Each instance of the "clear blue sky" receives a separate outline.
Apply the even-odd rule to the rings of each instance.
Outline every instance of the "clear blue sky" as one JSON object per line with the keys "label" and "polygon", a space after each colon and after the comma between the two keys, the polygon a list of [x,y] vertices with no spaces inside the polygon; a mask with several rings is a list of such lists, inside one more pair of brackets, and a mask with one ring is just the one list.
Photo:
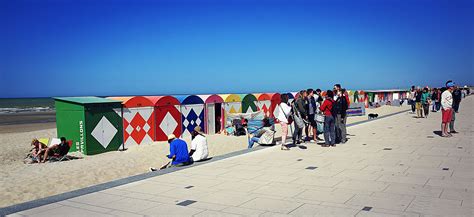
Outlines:
{"label": "clear blue sky", "polygon": [[314,1],[289,0],[285,1],[218,0],[212,1],[186,0],[54,0],[0,0],[0,97],[66,96],[81,95],[131,95],[223,93],[273,92],[306,88],[329,88],[336,82],[348,88],[369,89],[407,87],[412,84],[423,85],[441,85],[450,78],[460,84],[473,84],[474,69],[473,64],[474,37],[473,32],[473,0],[365,0],[343,1],[334,0]]}

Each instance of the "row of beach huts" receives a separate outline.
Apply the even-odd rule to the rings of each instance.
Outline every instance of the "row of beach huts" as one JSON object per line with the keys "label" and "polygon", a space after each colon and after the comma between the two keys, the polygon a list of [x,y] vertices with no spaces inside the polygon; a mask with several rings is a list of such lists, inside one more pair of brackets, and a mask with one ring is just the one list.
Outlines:
{"label": "row of beach huts", "polygon": [[[200,95],[153,96],[99,97],[55,97],[57,133],[59,138],[63,136],[74,141],[70,151],[77,151],[87,155],[95,154],[127,148],[132,146],[151,143],[155,141],[166,141],[168,135],[172,133],[181,137],[189,137],[195,126],[200,126],[208,134],[219,133],[226,125],[225,113],[247,113],[261,111],[271,117],[275,117],[279,111],[278,107],[280,103],[281,93],[262,93],[258,94],[222,94]],[[406,98],[407,90],[381,90],[379,91],[348,91],[352,103],[349,114],[354,115],[364,115],[365,109],[372,102],[381,102],[396,101]],[[291,101],[298,96],[297,92],[286,93]]]}

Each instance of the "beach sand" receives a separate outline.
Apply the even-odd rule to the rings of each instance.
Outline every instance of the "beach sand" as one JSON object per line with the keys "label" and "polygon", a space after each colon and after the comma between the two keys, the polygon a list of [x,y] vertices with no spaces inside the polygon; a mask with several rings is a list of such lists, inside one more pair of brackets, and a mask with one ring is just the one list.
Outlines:
{"label": "beach sand", "polygon": [[[158,167],[167,162],[168,146],[167,142],[155,142],[151,144],[132,147],[125,151],[110,152],[92,156],[85,156],[81,159],[71,161],[28,165],[23,163],[24,158],[30,149],[29,145],[32,138],[47,137],[56,137],[56,130],[53,123],[40,123],[36,124],[5,125],[0,127],[0,141],[2,148],[0,155],[0,198],[0,208],[11,205],[58,194],[98,184],[138,174],[146,173],[151,166]],[[208,140],[210,156],[217,156],[247,148],[247,136],[238,137],[219,135],[207,135]],[[405,107],[400,107],[385,106],[375,109],[367,109],[366,113],[377,113],[381,116],[409,109]],[[349,117],[347,124],[367,120],[367,116]],[[277,125],[277,137],[281,136],[279,125]],[[54,128],[43,129],[48,126]]]}

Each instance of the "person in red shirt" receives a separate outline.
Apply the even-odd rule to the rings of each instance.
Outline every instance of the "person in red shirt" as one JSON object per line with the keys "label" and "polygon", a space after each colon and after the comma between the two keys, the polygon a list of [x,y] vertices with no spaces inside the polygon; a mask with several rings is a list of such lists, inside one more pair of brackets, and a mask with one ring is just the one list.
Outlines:
{"label": "person in red shirt", "polygon": [[325,145],[321,145],[323,147],[335,146],[335,121],[334,117],[332,113],[332,109],[334,102],[333,98],[334,96],[333,92],[331,90],[327,90],[326,93],[325,99],[323,103],[320,108],[320,110],[324,113],[325,117],[324,122],[324,131]]}

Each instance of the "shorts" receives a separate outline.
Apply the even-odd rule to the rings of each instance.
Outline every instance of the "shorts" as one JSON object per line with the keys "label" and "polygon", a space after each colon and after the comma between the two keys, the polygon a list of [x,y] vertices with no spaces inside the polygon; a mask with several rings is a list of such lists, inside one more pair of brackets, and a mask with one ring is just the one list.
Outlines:
{"label": "shorts", "polygon": [[316,125],[315,114],[311,114],[308,116],[309,122],[309,123],[312,127],[316,127]]}
{"label": "shorts", "polygon": [[448,123],[450,122],[452,118],[452,114],[453,110],[451,109],[446,109],[448,110],[442,109],[442,123]]}
{"label": "shorts", "polygon": [[422,108],[422,103],[420,102],[416,102],[415,106],[417,110],[421,110]]}

